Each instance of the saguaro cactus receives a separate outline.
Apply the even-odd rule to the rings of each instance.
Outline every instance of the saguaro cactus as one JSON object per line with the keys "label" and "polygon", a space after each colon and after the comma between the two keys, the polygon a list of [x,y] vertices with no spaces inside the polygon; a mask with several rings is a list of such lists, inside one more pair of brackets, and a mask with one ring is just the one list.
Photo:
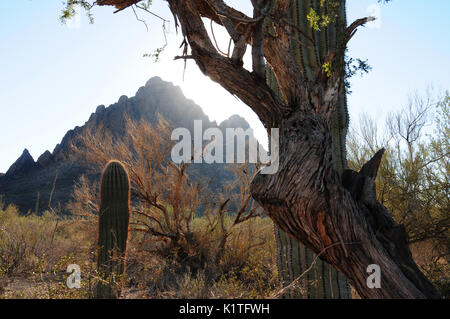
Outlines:
{"label": "saguaro cactus", "polygon": [[[291,44],[291,49],[296,58],[304,77],[313,83],[316,77],[326,68],[339,68],[340,72],[345,72],[345,61],[339,45],[343,38],[346,25],[345,0],[293,0],[290,7],[289,18],[294,35]],[[318,258],[314,266],[304,278],[304,289],[291,290],[286,297],[297,298],[351,298],[350,288],[346,279],[332,266]],[[314,253],[279,229],[274,224],[274,229],[277,245],[277,261],[280,278],[284,284],[290,283],[306,271],[316,257]],[[333,162],[336,170],[341,174],[346,167],[346,151],[345,146],[348,123],[348,113],[346,96],[345,91],[341,96],[332,119],[331,128],[333,147]],[[274,73],[268,65],[266,74],[267,82],[276,93],[280,94]],[[339,53],[340,58],[333,59],[333,66],[327,62],[331,52]],[[325,23],[320,23],[326,19],[330,19]]]}
{"label": "saguaro cactus", "polygon": [[111,281],[118,280],[124,272],[130,212],[130,184],[128,174],[123,165],[117,161],[112,161],[108,163],[103,172],[101,180],[101,199],[99,216],[98,249],[97,269],[101,280],[98,284],[96,290],[96,298],[106,299],[117,298],[120,294],[120,290]]}

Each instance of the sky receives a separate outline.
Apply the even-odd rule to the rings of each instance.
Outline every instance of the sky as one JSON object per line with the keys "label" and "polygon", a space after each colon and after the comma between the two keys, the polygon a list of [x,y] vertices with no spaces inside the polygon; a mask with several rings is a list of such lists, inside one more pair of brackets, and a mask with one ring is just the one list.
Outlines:
{"label": "sky", "polygon": [[[161,20],[143,12],[137,12],[140,19],[145,19],[148,27],[138,21],[130,8],[114,15],[111,7],[96,7],[92,12],[96,21],[91,25],[83,13],[65,25],[58,20],[63,6],[61,0],[0,0],[0,172],[5,172],[27,147],[35,160],[46,150],[52,151],[68,130],[84,124],[98,105],[115,104],[121,95],[133,96],[154,75],[181,87],[185,95],[200,105],[211,120],[222,121],[236,113],[247,119],[261,142],[265,143],[267,138],[264,128],[254,113],[245,105],[202,74],[193,62],[189,60],[183,80],[183,61],[173,61],[173,57],[182,53],[179,47],[183,38],[176,34],[172,16],[165,1],[153,0],[152,11],[171,21],[166,24],[168,45],[158,63],[143,54],[153,52],[165,43]],[[415,90],[422,92],[431,85],[438,90],[450,90],[450,0],[394,0],[386,5],[377,5],[377,0],[347,0],[347,13],[349,22],[361,17],[376,14],[380,19],[365,28],[360,29],[350,43],[348,54],[355,58],[367,59],[373,70],[368,75],[351,78],[352,94],[348,97],[351,122],[356,124],[360,115],[365,112],[381,122],[388,113],[399,109],[406,103],[408,95]],[[246,12],[250,13],[250,0],[225,1]],[[227,42],[217,26],[215,31],[220,47],[225,51]]]}

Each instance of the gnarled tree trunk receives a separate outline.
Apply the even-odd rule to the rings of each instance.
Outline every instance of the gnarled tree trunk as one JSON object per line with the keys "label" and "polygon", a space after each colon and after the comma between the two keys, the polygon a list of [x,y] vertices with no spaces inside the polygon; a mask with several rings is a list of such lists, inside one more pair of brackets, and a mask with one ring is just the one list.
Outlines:
{"label": "gnarled tree trunk", "polygon": [[[326,118],[321,114],[297,112],[283,121],[280,134],[280,169],[276,175],[258,175],[252,183],[252,194],[279,227],[317,253],[321,252],[324,259],[338,268],[348,279],[362,297],[369,298],[439,298],[438,293],[419,270],[412,259],[407,244],[407,239],[403,229],[395,224],[382,206],[374,198],[374,176],[365,176],[355,172],[347,171],[343,176],[347,176],[348,188],[358,185],[354,194],[343,187],[341,179],[333,167],[331,137]],[[367,285],[367,267],[372,264],[380,265],[382,280],[380,289],[370,289]],[[314,108],[323,108],[317,104]]]}

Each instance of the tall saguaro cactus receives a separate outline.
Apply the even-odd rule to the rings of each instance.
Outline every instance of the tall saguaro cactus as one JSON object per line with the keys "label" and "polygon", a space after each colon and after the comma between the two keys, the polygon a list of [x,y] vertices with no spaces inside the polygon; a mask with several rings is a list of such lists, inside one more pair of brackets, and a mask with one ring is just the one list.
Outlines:
{"label": "tall saguaro cactus", "polygon": [[[333,59],[333,66],[329,62],[331,52],[338,52],[342,49],[337,46],[343,40],[346,24],[345,0],[293,0],[290,7],[289,18],[294,35],[291,44],[291,49],[301,70],[303,77],[314,83],[316,77],[325,70],[331,68],[339,68],[341,72],[345,72],[345,64],[343,52],[338,59]],[[346,279],[333,267],[318,257],[313,267],[303,278],[303,289],[293,289],[284,297],[299,298],[351,298],[350,288]],[[280,278],[284,284],[288,284],[297,278],[309,268],[317,255],[300,243],[289,236],[274,225],[274,229],[277,245],[277,262]],[[336,170],[341,174],[346,167],[346,151],[345,146],[348,123],[348,113],[346,95],[345,91],[340,97],[331,124],[331,129],[333,148],[333,163]],[[267,83],[276,93],[280,94],[275,75],[269,65],[266,72]]]}
{"label": "tall saguaro cactus", "polygon": [[101,279],[97,286],[96,293],[96,298],[105,299],[117,298],[120,293],[119,289],[112,282],[120,277],[124,272],[130,213],[130,183],[127,171],[121,163],[117,161],[112,161],[108,163],[103,172],[101,180],[101,199],[99,217],[98,250],[97,269]]}

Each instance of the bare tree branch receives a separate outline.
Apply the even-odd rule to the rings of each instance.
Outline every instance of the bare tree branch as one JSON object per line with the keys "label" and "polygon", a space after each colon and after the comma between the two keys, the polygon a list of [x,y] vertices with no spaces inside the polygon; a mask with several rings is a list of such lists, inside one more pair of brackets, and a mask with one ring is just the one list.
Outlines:
{"label": "bare tree branch", "polygon": [[345,41],[348,42],[354,35],[357,31],[357,28],[361,26],[363,26],[367,23],[373,21],[377,20],[376,19],[375,17],[369,16],[371,17],[366,17],[355,20],[349,27],[348,26],[345,32]]}

